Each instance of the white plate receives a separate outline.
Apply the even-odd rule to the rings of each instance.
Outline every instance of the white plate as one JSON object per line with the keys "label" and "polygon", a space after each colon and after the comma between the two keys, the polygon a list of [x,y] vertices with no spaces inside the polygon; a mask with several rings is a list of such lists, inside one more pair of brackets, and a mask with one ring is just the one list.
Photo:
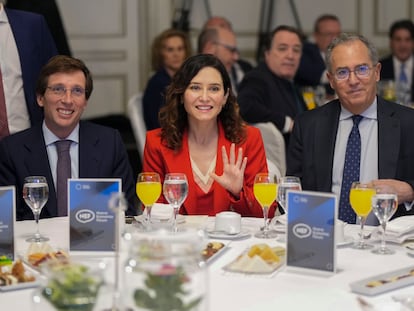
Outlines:
{"label": "white plate", "polygon": [[404,244],[404,248],[406,249],[408,255],[413,256],[414,256],[414,242],[408,242]]}
{"label": "white plate", "polygon": [[[172,221],[172,215],[166,216],[168,215],[151,215],[151,221],[154,223],[165,223],[169,221]],[[177,215],[177,223],[180,224],[185,222],[185,218],[184,215],[179,215],[181,214]],[[133,217],[139,222],[145,223],[145,215],[141,215]]]}
{"label": "white plate", "polygon": [[354,239],[353,238],[349,236],[345,236],[344,239],[336,244],[339,247],[341,247],[350,245],[354,243]]}
{"label": "white plate", "polygon": [[210,238],[221,239],[230,239],[228,240],[239,239],[244,238],[250,236],[250,232],[246,230],[242,230],[240,233],[236,234],[229,234],[222,232],[218,232],[214,230],[208,230],[207,233]]}
{"label": "white plate", "polygon": [[37,280],[33,280],[35,281],[29,282],[20,283],[12,285],[0,286],[0,292],[12,291],[36,287],[40,285],[40,282]]}

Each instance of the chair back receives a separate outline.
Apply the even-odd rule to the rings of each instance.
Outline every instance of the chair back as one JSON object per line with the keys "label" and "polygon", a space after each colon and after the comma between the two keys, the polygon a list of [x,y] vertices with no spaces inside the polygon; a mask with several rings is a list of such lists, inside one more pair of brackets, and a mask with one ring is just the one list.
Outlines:
{"label": "chair back", "polygon": [[145,124],[143,116],[142,97],[142,93],[135,94],[129,99],[127,108],[128,112],[128,116],[130,120],[136,142],[139,155],[143,162],[143,154],[145,145],[146,135],[147,130]]}
{"label": "chair back", "polygon": [[282,134],[272,122],[265,122],[261,123],[251,124],[256,127],[260,130],[264,144],[265,149],[266,153],[266,157],[272,164],[276,166],[282,176],[284,176],[286,172],[286,150],[284,138]]}

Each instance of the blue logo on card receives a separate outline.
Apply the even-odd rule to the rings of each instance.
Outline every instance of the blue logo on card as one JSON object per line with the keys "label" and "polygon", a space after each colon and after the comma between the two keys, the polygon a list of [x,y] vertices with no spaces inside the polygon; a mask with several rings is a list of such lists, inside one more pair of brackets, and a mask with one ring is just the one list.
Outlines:
{"label": "blue logo on card", "polygon": [[296,237],[301,239],[309,237],[312,234],[312,230],[310,226],[306,224],[303,223],[299,223],[293,226],[293,232]]}
{"label": "blue logo on card", "polygon": [[90,210],[86,209],[82,209],[82,210],[77,211],[75,215],[77,221],[81,223],[87,223],[93,221],[95,218],[96,217],[94,212]]}

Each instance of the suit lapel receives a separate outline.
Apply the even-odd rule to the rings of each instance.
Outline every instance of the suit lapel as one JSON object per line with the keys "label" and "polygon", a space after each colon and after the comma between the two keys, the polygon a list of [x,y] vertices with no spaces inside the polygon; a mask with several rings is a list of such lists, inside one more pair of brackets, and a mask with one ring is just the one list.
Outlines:
{"label": "suit lapel", "polygon": [[340,105],[338,100],[327,105],[325,112],[320,120],[316,123],[315,136],[319,138],[319,140],[313,142],[315,147],[315,155],[314,153],[315,160],[316,172],[318,172],[318,176],[316,176],[317,186],[315,188],[330,192],[332,184],[332,173],[333,161],[335,146],[340,110]]}
{"label": "suit lapel", "polygon": [[81,122],[79,129],[79,178],[84,178],[92,176],[99,177],[99,167],[102,156],[102,152],[106,151],[99,149],[99,138],[95,135],[93,130],[88,130],[88,124]]}
{"label": "suit lapel", "polygon": [[400,123],[398,119],[394,117],[395,111],[392,105],[385,103],[382,99],[378,97],[377,117],[378,121],[378,178],[394,178],[396,175],[396,171],[400,146]]}
{"label": "suit lapel", "polygon": [[37,125],[34,131],[31,132],[31,136],[24,144],[25,151],[24,160],[24,164],[26,168],[30,175],[41,175],[45,176],[48,182],[49,190],[49,197],[44,209],[46,209],[48,214],[52,216],[57,216],[56,205],[56,192],[53,177],[51,171],[43,135],[41,125]]}

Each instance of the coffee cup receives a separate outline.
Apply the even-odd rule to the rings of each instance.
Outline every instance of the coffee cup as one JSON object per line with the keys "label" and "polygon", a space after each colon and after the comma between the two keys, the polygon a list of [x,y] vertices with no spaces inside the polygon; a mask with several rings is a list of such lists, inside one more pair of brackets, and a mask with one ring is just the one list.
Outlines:
{"label": "coffee cup", "polygon": [[235,212],[225,211],[227,212],[221,212],[217,214],[216,213],[215,224],[215,231],[221,231],[230,234],[236,234],[240,233],[241,227],[241,215]]}
{"label": "coffee cup", "polygon": [[335,231],[336,239],[337,243],[343,242],[345,239],[345,232],[344,234],[346,223],[338,219],[337,220],[335,224]]}

